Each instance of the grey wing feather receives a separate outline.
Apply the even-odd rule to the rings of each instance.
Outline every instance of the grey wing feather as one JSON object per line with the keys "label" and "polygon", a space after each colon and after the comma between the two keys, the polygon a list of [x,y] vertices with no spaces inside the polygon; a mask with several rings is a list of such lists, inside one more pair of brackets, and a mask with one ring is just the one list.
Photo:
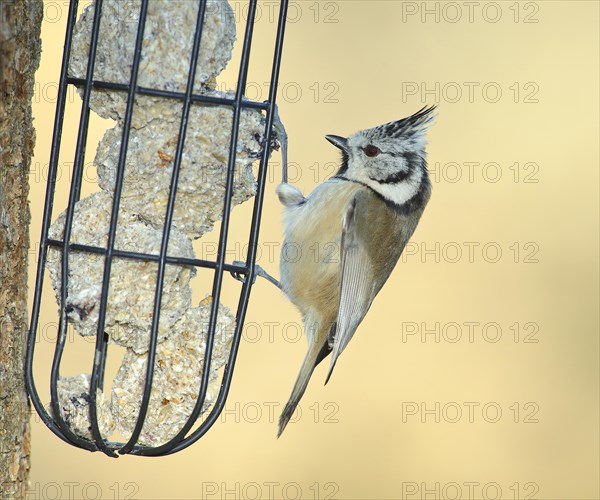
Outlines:
{"label": "grey wing feather", "polygon": [[357,234],[361,229],[357,227],[356,216],[357,195],[355,196],[347,209],[344,219],[340,253],[341,261],[340,298],[331,362],[325,384],[329,380],[338,357],[352,338],[358,326],[366,314],[373,300],[374,285],[373,268],[370,257]]}

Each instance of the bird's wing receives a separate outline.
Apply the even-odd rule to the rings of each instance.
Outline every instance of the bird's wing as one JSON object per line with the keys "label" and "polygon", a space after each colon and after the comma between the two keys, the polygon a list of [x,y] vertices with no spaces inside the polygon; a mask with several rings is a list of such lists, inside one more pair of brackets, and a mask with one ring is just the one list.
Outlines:
{"label": "bird's wing", "polygon": [[361,197],[359,192],[353,198],[344,215],[340,252],[341,262],[340,299],[331,362],[325,384],[329,380],[338,357],[352,338],[358,326],[366,314],[373,300],[374,284],[374,272],[371,259],[359,234],[361,230],[357,223],[356,211],[361,209]]}

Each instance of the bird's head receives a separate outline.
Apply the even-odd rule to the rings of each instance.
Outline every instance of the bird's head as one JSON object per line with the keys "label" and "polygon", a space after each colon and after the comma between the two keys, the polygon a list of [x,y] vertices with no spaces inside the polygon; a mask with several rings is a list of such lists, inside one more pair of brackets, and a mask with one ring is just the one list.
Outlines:
{"label": "bird's head", "polygon": [[389,201],[397,205],[403,205],[417,194],[425,182],[429,185],[425,156],[426,132],[433,123],[435,106],[423,108],[414,114],[403,119],[358,132],[347,138],[331,135],[325,137],[342,151],[342,164],[336,176],[366,185]]}

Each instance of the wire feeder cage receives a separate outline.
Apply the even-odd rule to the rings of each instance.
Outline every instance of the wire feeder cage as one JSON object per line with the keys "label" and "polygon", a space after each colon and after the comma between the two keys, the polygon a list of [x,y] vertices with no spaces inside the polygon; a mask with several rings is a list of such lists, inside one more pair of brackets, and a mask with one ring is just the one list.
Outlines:
{"label": "wire feeder cage", "polygon": [[[47,427],[65,442],[90,451],[101,451],[112,457],[124,454],[159,456],[175,453],[189,446],[202,437],[215,422],[223,409],[230,386],[253,280],[243,279],[235,318],[236,322],[218,394],[210,412],[193,431],[206,399],[224,272],[234,272],[244,276],[254,276],[263,199],[273,126],[276,114],[275,103],[286,19],[288,0],[281,0],[275,38],[268,100],[263,103],[244,99],[258,0],[249,0],[235,96],[216,97],[193,92],[208,0],[198,0],[199,4],[185,93],[139,86],[138,79],[149,0],[141,0],[129,85],[93,79],[102,14],[102,0],[95,0],[89,53],[85,78],[69,77],[69,64],[79,0],[71,0],[69,8],[57,99],[34,294],[26,359],[26,385],[34,407]],[[167,442],[156,447],[137,443],[147,415],[154,376],[162,292],[166,266],[174,264],[213,270],[212,296],[200,385],[197,398],[191,414],[176,435]],[[97,390],[103,388],[109,336],[104,333],[111,267],[115,258],[140,262],[154,262],[157,266],[156,284],[142,400],[134,427],[128,442],[111,442],[102,436],[98,419]],[[151,96],[172,100],[182,106],[177,143],[159,254],[145,254],[114,248],[135,96]],[[233,113],[222,217],[216,260],[176,257],[167,254],[180,169],[190,109],[196,104],[228,107]],[[77,435],[61,415],[58,384],[68,325],[66,305],[69,270],[69,254],[75,251],[87,255],[104,256],[104,265],[92,370],[86,399],[89,403],[89,427],[91,439]],[[102,89],[125,93],[127,97],[106,248],[71,242],[71,231],[76,205],[81,193],[92,89]],[[232,199],[233,180],[241,112],[244,108],[266,113],[263,148],[260,157],[248,244],[248,254],[245,264],[225,264]],[[58,329],[50,373],[50,412],[42,404],[33,374],[34,352],[36,345],[45,267],[49,248],[61,251],[61,275]],[[53,215],[61,140],[65,133],[63,129],[68,84],[77,86],[81,90],[82,104],[76,141],[75,154],[62,240],[49,238],[49,231]]]}

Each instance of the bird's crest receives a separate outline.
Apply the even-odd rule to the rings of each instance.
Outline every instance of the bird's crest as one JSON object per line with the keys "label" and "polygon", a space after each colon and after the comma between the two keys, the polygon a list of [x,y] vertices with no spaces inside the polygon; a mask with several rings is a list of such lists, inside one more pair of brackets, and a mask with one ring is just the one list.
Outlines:
{"label": "bird's crest", "polygon": [[435,120],[435,112],[436,106],[434,105],[429,107],[425,106],[415,113],[400,120],[393,122],[385,123],[369,130],[369,136],[373,138],[380,137],[388,137],[396,139],[404,139],[411,143],[417,144],[420,146],[425,146],[425,135]]}
{"label": "bird's crest", "polygon": [[412,115],[397,121],[387,123],[372,129],[382,135],[394,138],[409,138],[418,135],[423,135],[430,127],[433,123],[435,116],[434,112],[437,106],[433,105],[428,107],[424,107]]}

